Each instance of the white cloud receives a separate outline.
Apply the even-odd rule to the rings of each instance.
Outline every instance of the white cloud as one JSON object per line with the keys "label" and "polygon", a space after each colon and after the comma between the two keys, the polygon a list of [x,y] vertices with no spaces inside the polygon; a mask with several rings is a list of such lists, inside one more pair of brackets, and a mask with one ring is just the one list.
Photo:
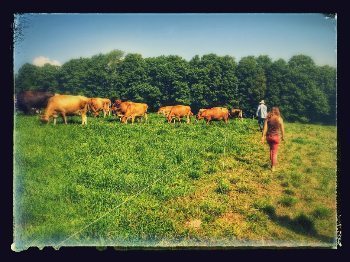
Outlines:
{"label": "white cloud", "polygon": [[48,63],[49,64],[59,66],[61,66],[61,63],[59,61],[55,60],[51,60],[50,58],[42,56],[41,56],[34,58],[33,63],[34,65],[39,66],[43,66]]}

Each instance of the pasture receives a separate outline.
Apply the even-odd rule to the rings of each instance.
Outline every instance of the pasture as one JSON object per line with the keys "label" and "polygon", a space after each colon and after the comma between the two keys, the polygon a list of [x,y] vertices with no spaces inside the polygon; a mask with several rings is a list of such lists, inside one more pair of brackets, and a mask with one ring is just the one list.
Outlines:
{"label": "pasture", "polygon": [[336,243],[336,162],[337,149],[336,127],[307,124],[285,123],[286,136],[279,149],[279,165],[276,172],[270,172],[268,145],[260,143],[261,136],[256,120],[246,119],[242,122],[230,119],[229,123],[214,122],[208,126],[202,121],[195,123],[193,118],[190,124],[167,124],[162,116],[150,114],[148,123],[122,124],[113,118],[88,118],[87,126],[82,126],[80,117],[70,117],[66,126],[59,118],[57,126],[40,124],[37,116],[16,115],[14,130],[14,239],[17,250],[25,249],[30,246],[135,246],[139,247],[196,246],[317,246],[335,247]]}

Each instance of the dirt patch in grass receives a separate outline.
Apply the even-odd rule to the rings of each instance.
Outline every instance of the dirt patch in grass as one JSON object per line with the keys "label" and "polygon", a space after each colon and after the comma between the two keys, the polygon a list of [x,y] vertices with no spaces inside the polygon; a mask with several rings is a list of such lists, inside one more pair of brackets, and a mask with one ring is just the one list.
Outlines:
{"label": "dirt patch in grass", "polygon": [[228,212],[224,214],[216,220],[217,223],[230,224],[238,224],[242,223],[243,220],[244,222],[244,218],[241,214],[232,212]]}
{"label": "dirt patch in grass", "polygon": [[185,223],[185,227],[189,228],[190,229],[196,230],[200,229],[202,221],[199,219],[196,219],[188,221]]}

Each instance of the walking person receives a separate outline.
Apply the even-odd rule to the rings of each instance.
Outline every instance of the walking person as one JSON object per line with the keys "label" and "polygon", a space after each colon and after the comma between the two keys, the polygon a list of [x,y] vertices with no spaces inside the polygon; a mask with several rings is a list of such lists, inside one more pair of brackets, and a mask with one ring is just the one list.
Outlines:
{"label": "walking person", "polygon": [[258,121],[260,132],[262,132],[264,124],[265,119],[267,115],[267,108],[265,104],[264,100],[261,100],[257,109],[256,116],[258,117]]}
{"label": "walking person", "polygon": [[267,115],[267,117],[264,123],[264,125],[261,142],[264,144],[265,138],[270,147],[270,152],[271,170],[274,171],[276,167],[277,163],[278,145],[279,147],[280,139],[280,137],[283,142],[284,140],[284,124],[278,107],[273,107],[271,111]]}

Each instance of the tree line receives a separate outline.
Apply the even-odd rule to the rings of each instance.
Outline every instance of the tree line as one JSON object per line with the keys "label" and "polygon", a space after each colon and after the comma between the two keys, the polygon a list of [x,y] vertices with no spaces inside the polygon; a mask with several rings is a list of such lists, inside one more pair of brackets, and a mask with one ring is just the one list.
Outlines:
{"label": "tree line", "polygon": [[264,99],[268,109],[278,105],[284,118],[288,121],[295,121],[334,124],[336,120],[336,69],[329,66],[317,66],[309,56],[303,55],[295,55],[287,61],[280,59],[273,61],[267,55],[242,57],[238,63],[233,56],[219,56],[215,54],[208,54],[201,56],[196,55],[189,61],[175,55],[144,58],[139,54],[126,54],[120,50],[114,50],[106,54],[100,54],[87,58],[72,59],[60,66],[46,64],[40,67],[27,63],[23,65],[15,76],[15,92],[27,90],[41,90],[64,94],[83,95],[89,97],[104,97],[148,103],[150,111],[157,110],[160,106],[167,105],[183,104],[190,105],[194,112],[200,108],[206,108],[214,106],[234,107],[242,109],[246,117],[252,117],[255,113],[260,100]]}

